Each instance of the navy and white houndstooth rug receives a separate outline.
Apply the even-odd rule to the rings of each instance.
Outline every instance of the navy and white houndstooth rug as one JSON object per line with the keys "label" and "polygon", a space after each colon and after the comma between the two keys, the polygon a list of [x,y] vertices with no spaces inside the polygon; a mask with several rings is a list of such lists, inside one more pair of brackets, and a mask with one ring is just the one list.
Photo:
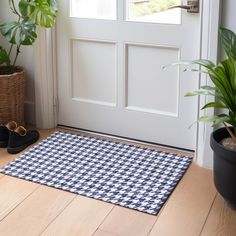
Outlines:
{"label": "navy and white houndstooth rug", "polygon": [[191,162],[192,158],[180,155],[163,152],[155,150],[98,138],[60,132],[56,132],[50,136],[9,164],[0,170],[0,173],[2,173],[38,183],[90,197],[151,214],[156,215],[181,178]]}

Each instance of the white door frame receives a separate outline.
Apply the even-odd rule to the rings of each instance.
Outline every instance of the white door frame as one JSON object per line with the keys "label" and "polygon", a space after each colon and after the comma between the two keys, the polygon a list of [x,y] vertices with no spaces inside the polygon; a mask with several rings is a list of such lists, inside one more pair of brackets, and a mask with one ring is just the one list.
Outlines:
{"label": "white door frame", "polygon": [[[201,16],[202,30],[201,28],[202,33],[201,38],[202,38],[201,47],[201,58],[207,59],[212,61],[216,63],[218,60],[219,53],[218,46],[218,30],[220,25],[221,15],[221,6],[222,0],[203,0],[202,9],[202,18]],[[204,167],[209,168],[213,168],[213,153],[210,147],[210,136],[214,128],[208,123],[204,122],[198,124],[197,137],[196,152],[197,164]],[[202,106],[208,102],[212,101],[211,97],[206,96],[204,97],[200,97],[199,102],[199,111]],[[201,75],[200,82],[201,86],[211,84],[206,75]],[[209,109],[199,112],[199,116],[212,115],[214,114],[214,110],[207,110]]]}
{"label": "white door frame", "polygon": [[[38,40],[34,47],[34,55],[35,61],[34,65],[35,77],[35,95],[36,117],[36,126],[39,128],[54,128],[57,124],[58,103],[57,96],[57,78],[56,73],[57,69],[56,64],[56,44],[55,29],[49,30],[50,29],[44,30],[40,29],[38,33]],[[221,0],[201,0],[201,43],[201,58],[208,59],[216,62],[218,58],[218,31],[220,19]],[[210,168],[212,167],[212,157],[213,155],[209,145],[209,141],[210,135],[213,129],[209,124],[206,123],[197,125],[196,161],[199,165]],[[199,86],[210,83],[206,76],[201,75]],[[206,97],[199,99],[199,108],[211,98]],[[205,110],[200,115],[213,114],[215,111]]]}

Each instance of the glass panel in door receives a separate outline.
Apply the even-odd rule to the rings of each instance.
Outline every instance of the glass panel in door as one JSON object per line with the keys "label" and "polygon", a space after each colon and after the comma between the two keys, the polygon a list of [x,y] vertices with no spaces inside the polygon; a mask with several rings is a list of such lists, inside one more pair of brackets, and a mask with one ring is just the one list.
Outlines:
{"label": "glass panel in door", "polygon": [[116,19],[116,0],[71,0],[70,7],[70,16],[73,17],[87,18],[98,19],[105,19],[112,20]]}
{"label": "glass panel in door", "polygon": [[180,0],[127,0],[127,7],[128,9],[127,20],[133,21],[144,22],[161,23],[176,24],[180,24],[181,22],[181,10],[179,9],[168,9],[171,7],[182,4]]}

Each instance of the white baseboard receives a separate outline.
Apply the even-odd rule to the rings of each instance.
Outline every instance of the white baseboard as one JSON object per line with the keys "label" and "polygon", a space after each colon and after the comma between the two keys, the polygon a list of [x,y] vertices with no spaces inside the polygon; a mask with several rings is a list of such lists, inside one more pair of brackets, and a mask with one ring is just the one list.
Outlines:
{"label": "white baseboard", "polygon": [[36,121],[35,123],[36,120],[35,113],[35,103],[31,101],[25,101],[25,121],[28,125],[29,124],[35,125]]}

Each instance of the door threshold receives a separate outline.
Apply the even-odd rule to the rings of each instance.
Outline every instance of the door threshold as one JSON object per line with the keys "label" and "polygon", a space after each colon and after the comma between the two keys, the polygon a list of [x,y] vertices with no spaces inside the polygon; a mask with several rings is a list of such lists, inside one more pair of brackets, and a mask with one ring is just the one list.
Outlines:
{"label": "door threshold", "polygon": [[192,155],[195,151],[193,150],[177,147],[172,146],[158,143],[141,140],[117,135],[113,135],[106,133],[95,131],[89,130],[87,129],[77,128],[69,126],[59,124],[58,123],[57,128],[62,128],[67,130],[76,131],[80,131],[89,134],[98,135],[102,137],[110,138],[114,138],[120,140],[132,142],[134,142],[138,144],[153,146],[153,147],[166,148],[173,151],[180,151],[188,153]]}

